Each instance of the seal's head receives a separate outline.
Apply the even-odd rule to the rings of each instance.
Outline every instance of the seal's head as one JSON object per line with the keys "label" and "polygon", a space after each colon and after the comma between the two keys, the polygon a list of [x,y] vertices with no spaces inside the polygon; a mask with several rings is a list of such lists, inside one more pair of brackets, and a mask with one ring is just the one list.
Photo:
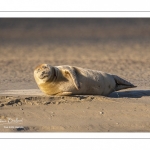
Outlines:
{"label": "seal's head", "polygon": [[47,64],[42,64],[38,66],[37,66],[34,71],[34,75],[35,79],[38,84],[47,82],[48,81],[52,79],[54,75],[54,68],[51,66]]}

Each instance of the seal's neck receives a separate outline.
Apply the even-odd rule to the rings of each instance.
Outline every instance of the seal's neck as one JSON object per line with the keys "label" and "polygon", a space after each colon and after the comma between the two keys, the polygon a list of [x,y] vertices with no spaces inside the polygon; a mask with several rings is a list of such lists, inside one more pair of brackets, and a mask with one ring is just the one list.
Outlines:
{"label": "seal's neck", "polygon": [[58,68],[55,67],[51,68],[53,69],[52,74],[49,80],[50,81],[52,82],[57,80],[59,77],[59,72]]}

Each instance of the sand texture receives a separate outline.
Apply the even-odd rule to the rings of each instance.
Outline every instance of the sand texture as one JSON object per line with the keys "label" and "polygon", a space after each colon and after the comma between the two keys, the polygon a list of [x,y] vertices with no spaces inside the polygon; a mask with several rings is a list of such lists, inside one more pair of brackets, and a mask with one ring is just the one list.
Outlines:
{"label": "sand texture", "polygon": [[[0,20],[0,132],[149,132],[150,130],[150,44],[150,19],[98,19],[80,19],[25,19],[1,19]],[[55,66],[60,65],[68,65],[97,70],[117,75],[133,83],[138,88],[128,89],[112,93],[107,97],[96,95],[54,96],[48,96],[44,94],[38,89],[33,76],[33,71],[35,67],[42,63],[47,63]]]}

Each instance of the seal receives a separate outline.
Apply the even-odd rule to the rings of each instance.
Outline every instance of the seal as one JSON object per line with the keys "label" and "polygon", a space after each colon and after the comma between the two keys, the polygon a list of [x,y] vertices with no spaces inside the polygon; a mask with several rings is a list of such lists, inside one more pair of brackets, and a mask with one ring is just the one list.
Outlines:
{"label": "seal", "polygon": [[125,80],[121,78],[116,75],[114,75],[100,71],[87,69],[73,66],[66,65],[58,66],[52,66],[48,64],[42,64],[35,68],[34,73],[34,77],[37,84],[41,91],[49,95],[59,95],[63,96],[70,95],[101,95],[106,96],[115,91],[121,90],[123,89],[132,88],[136,87],[136,86]]}

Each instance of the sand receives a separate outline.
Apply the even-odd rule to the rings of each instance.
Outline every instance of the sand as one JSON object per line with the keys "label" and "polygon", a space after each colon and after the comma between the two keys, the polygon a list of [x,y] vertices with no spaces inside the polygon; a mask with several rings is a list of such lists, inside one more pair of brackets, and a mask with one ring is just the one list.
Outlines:
{"label": "sand", "polygon": [[[0,71],[1,75],[0,80],[0,132],[150,132],[150,97],[150,51],[149,53],[150,45],[149,41],[150,37],[150,19],[102,19],[98,18],[88,19],[45,19],[4,19],[0,18]],[[129,81],[137,86],[137,88],[123,90],[113,93],[106,97],[97,95],[55,96],[48,96],[42,93],[38,88],[34,80],[33,73],[34,68],[41,63],[47,63],[53,65],[68,65],[77,66],[90,69],[99,70],[109,73],[115,74]]]}

